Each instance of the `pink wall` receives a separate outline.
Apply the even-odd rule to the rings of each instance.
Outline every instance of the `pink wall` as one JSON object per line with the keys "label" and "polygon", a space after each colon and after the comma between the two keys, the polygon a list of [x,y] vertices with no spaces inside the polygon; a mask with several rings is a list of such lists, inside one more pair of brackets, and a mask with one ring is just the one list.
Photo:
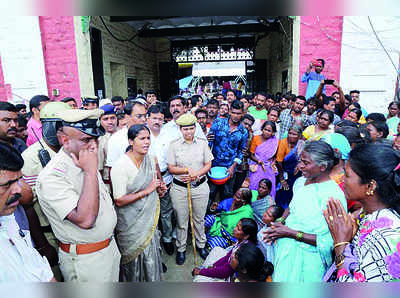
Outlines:
{"label": "pink wall", "polygon": [[60,96],[55,98],[58,100],[68,96],[73,97],[80,103],[80,91],[78,67],[75,39],[73,17],[71,16],[53,17],[41,16],[39,18],[39,22],[41,33],[47,83],[48,89],[49,97],[53,98],[52,93],[52,89],[59,89]]}
{"label": "pink wall", "polygon": [[[336,80],[340,83],[341,50],[343,17],[339,16],[337,17],[323,16],[319,17],[315,16],[301,16],[300,33],[300,60],[299,95],[305,95],[306,89],[306,83],[301,83],[301,77],[307,68],[310,62],[315,59],[320,58],[325,59],[325,67],[323,72],[327,78]],[[336,89],[328,85],[326,89],[326,94],[330,95]]]}
{"label": "pink wall", "polygon": [[4,75],[2,67],[1,56],[0,59],[0,101],[7,101],[12,98],[11,87],[11,85],[9,84],[5,84]]}

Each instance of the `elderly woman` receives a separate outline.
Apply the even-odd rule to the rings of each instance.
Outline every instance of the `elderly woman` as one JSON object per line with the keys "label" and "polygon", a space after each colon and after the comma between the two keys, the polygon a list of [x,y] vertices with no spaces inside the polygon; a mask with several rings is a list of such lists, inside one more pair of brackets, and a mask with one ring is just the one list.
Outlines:
{"label": "elderly woman", "polygon": [[122,281],[132,281],[136,282],[145,281],[160,281],[162,270],[162,262],[160,250],[160,243],[159,232],[157,229],[160,207],[157,193],[157,189],[161,192],[161,186],[160,182],[156,177],[156,162],[147,154],[150,146],[150,130],[144,125],[140,124],[131,126],[128,131],[129,146],[126,154],[122,155],[112,168],[111,173],[111,178],[112,182],[117,214],[116,238],[121,254],[121,277]]}
{"label": "elderly woman", "polygon": [[330,127],[334,119],[334,114],[332,111],[326,110],[322,110],[317,113],[317,125],[312,125],[306,128],[303,133],[303,137],[307,140],[318,140],[325,135],[332,132],[332,130]]}
{"label": "elderly woman", "polygon": [[210,170],[213,156],[210,150],[206,139],[195,137],[195,133],[197,118],[193,115],[188,113],[179,117],[176,121],[179,126],[183,136],[170,144],[167,157],[168,170],[174,177],[170,193],[171,200],[174,208],[177,220],[177,235],[176,244],[177,248],[176,263],[181,266],[185,261],[186,247],[189,217],[189,208],[188,187],[189,183],[191,187],[191,201],[193,213],[192,217],[194,228],[194,233],[196,240],[196,245],[200,255],[204,260],[208,254],[205,249],[206,239],[204,228],[204,219],[207,207],[209,194],[209,187],[207,183],[206,173]]}
{"label": "elderly woman", "polygon": [[304,143],[301,139],[302,131],[302,127],[295,125],[289,129],[288,133],[288,137],[280,141],[276,158],[278,171],[279,175],[279,179],[281,184],[281,188],[277,191],[275,200],[278,205],[286,209],[288,206],[293,196],[293,186],[297,178],[301,176],[301,173],[297,171],[297,166]]}
{"label": "elderly woman", "polygon": [[323,211],[326,207],[328,200],[332,197],[338,200],[338,204],[342,204],[346,210],[346,202],[343,192],[335,182],[330,179],[331,170],[339,161],[330,145],[322,141],[311,141],[304,146],[299,165],[304,177],[298,178],[293,187],[294,196],[288,208],[290,213],[286,220],[286,225],[279,223],[271,223],[271,229],[266,231],[267,241],[276,241],[275,270],[272,281],[285,282],[315,282],[320,281],[332,262],[333,241],[323,215]]}
{"label": "elderly woman", "polygon": [[346,282],[357,281],[361,282],[368,281],[395,281],[400,279],[400,165],[400,154],[387,146],[380,144],[365,144],[357,147],[351,151],[345,170],[344,186],[346,197],[350,200],[358,201],[362,206],[362,211],[355,221],[336,200],[330,200],[324,213],[327,224],[334,240],[335,264],[326,274],[324,280]]}

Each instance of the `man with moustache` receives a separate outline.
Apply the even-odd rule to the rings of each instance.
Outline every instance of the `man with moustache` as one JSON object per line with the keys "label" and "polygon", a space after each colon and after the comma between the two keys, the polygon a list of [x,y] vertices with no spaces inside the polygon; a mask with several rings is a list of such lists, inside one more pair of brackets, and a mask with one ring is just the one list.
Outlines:
{"label": "man with moustache", "polygon": [[146,124],[146,109],[145,105],[142,101],[138,100],[133,100],[126,105],[124,109],[126,116],[124,117],[128,118],[126,126],[119,130],[111,136],[108,142],[108,148],[107,157],[105,165],[111,168],[115,162],[124,154],[125,154],[126,150],[129,145],[128,138],[128,130],[132,125],[137,124]]}
{"label": "man with moustache", "polygon": [[207,103],[206,105],[206,109],[208,114],[207,121],[207,128],[210,128],[213,122],[217,117],[219,108],[219,101],[214,99],[210,99]]}
{"label": "man with moustache", "polygon": [[151,143],[149,153],[154,156],[157,156],[157,152],[155,150],[155,145],[160,134],[160,132],[164,122],[164,115],[161,110],[161,106],[159,105],[153,105],[148,108],[147,113],[147,125],[150,130],[151,134],[150,133]]}
{"label": "man with moustache", "polygon": [[[169,147],[172,141],[176,140],[182,137],[182,133],[176,121],[180,116],[186,113],[186,100],[180,96],[174,96],[169,101],[169,110],[173,117],[173,120],[164,125],[157,140],[156,149],[159,154],[158,163],[164,182],[169,189],[173,179],[172,175],[168,171],[167,156]],[[172,219],[173,209],[171,200],[168,191],[165,196],[161,200],[160,216],[163,224],[162,239],[162,243],[167,254],[172,255],[174,252],[174,247],[172,243],[172,234],[173,230],[172,225]],[[196,122],[195,137],[206,138],[199,124]]]}
{"label": "man with moustache", "polygon": [[[20,154],[27,149],[27,145],[20,139],[16,137],[17,133],[18,117],[18,112],[16,108],[13,104],[6,102],[0,102],[0,143],[4,143],[11,147],[15,148]],[[29,230],[29,223],[26,214],[22,205],[18,205],[14,213],[17,222],[20,228],[24,230]],[[27,187],[25,183],[21,182],[24,189]],[[24,203],[29,203],[31,199],[29,200],[23,200]]]}
{"label": "man with moustache", "polygon": [[16,137],[17,133],[18,119],[18,112],[16,108],[13,104],[6,102],[0,102],[0,141],[8,144],[16,149],[21,154],[28,146],[20,139]]}
{"label": "man with moustache", "polygon": [[234,100],[232,103],[229,118],[219,118],[214,121],[209,134],[213,136],[213,138],[209,144],[212,149],[212,153],[215,158],[212,163],[212,167],[223,167],[227,168],[227,172],[229,179],[224,185],[220,186],[210,183],[210,194],[209,207],[213,203],[218,192],[222,190],[222,195],[221,200],[233,197],[233,189],[235,178],[236,167],[242,163],[243,157],[243,151],[246,147],[247,144],[248,132],[241,122],[244,108],[243,103],[238,100]]}
{"label": "man with moustache", "polygon": [[236,95],[234,90],[230,89],[226,91],[226,99],[230,108],[231,105],[233,100],[236,100]]}
{"label": "man with moustache", "polygon": [[209,131],[209,129],[207,126],[207,121],[208,115],[207,110],[203,109],[197,109],[195,113],[195,116],[202,129],[204,134],[207,135]]}
{"label": "man with moustache", "polygon": [[14,212],[19,204],[18,200],[21,196],[22,191],[21,186],[22,175],[21,170],[24,164],[22,157],[16,149],[0,141],[0,248],[1,252],[0,257],[0,282],[42,282],[55,281],[49,264],[46,258],[41,256],[33,247],[29,230],[22,230],[16,222]]}
{"label": "man with moustache", "polygon": [[290,127],[296,123],[304,129],[310,118],[306,113],[302,113],[303,109],[306,104],[306,99],[304,96],[298,95],[295,100],[290,110],[288,109],[282,111],[279,118],[281,122],[279,138],[282,139],[286,138]]}
{"label": "man with moustache", "polygon": [[102,110],[96,109],[94,110],[67,110],[60,112],[58,116],[62,121],[62,128],[60,132],[60,139],[63,146],[40,173],[36,185],[36,189],[40,206],[50,222],[53,231],[60,243],[59,250],[60,267],[65,281],[79,281],[114,282],[118,281],[119,276],[120,254],[113,236],[114,229],[117,222],[117,218],[113,203],[98,171],[98,162],[97,141],[98,137],[104,134],[104,130],[99,124],[99,117],[103,114]]}

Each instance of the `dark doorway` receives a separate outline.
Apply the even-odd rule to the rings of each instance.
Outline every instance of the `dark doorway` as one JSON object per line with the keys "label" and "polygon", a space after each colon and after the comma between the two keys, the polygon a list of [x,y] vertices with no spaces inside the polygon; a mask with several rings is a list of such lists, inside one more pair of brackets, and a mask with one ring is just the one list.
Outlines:
{"label": "dark doorway", "polygon": [[106,98],[104,78],[103,61],[102,46],[102,42],[101,31],[93,27],[90,27],[91,45],[92,68],[93,72],[93,76],[95,95],[101,98]]}
{"label": "dark doorway", "polygon": [[160,89],[160,93],[161,101],[168,101],[169,98],[175,95],[178,95],[179,90],[178,75],[178,63],[163,62],[159,62],[159,69]]}
{"label": "dark doorway", "polygon": [[251,61],[247,61],[246,65],[247,89],[247,93],[249,94],[261,91],[266,92],[267,88],[267,74],[266,76],[267,70],[267,63],[266,59],[255,59]]}
{"label": "dark doorway", "polygon": [[137,82],[136,78],[127,78],[128,98],[129,97],[133,97],[134,99],[137,95]]}

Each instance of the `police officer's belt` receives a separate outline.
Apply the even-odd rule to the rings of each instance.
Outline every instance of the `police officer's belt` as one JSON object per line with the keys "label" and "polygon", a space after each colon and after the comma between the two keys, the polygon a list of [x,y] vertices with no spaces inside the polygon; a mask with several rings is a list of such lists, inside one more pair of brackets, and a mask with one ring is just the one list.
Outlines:
{"label": "police officer's belt", "polygon": [[[194,182],[190,183],[192,187],[197,187],[206,181],[206,177],[205,176],[198,181],[199,182]],[[182,182],[179,180],[174,178],[173,181],[173,183],[179,186],[186,187],[187,189],[187,183]]]}
{"label": "police officer's belt", "polygon": [[[103,249],[107,247],[110,243],[112,238],[111,238],[106,239],[106,240],[94,243],[80,244],[76,244],[76,254],[80,255],[81,254],[89,254]],[[60,249],[67,253],[70,253],[71,244],[67,244],[60,242]]]}

